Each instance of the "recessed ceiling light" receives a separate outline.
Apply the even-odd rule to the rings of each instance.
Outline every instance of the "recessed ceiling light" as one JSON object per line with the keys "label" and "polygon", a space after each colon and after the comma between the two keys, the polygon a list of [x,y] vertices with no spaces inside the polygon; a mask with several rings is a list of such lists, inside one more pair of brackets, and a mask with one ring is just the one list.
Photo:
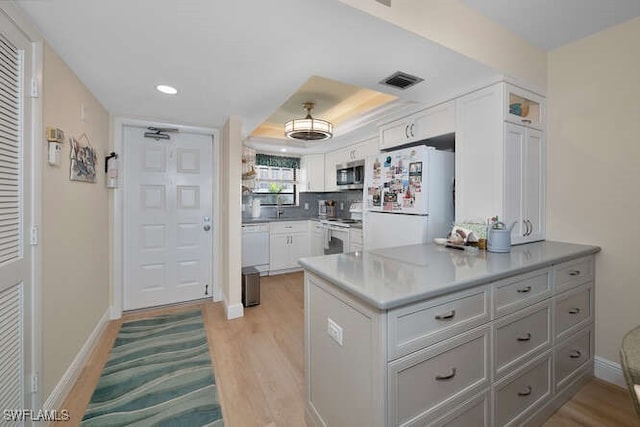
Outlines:
{"label": "recessed ceiling light", "polygon": [[177,94],[178,93],[177,89],[171,86],[165,85],[157,85],[156,88],[159,91],[166,94],[173,95]]}
{"label": "recessed ceiling light", "polygon": [[288,150],[285,148],[281,148],[280,150],[281,152],[285,152]]}

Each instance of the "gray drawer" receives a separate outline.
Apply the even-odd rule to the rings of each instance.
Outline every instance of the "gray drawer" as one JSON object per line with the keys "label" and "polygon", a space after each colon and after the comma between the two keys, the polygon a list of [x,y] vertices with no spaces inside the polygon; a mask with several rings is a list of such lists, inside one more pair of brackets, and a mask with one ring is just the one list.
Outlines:
{"label": "gray drawer", "polygon": [[522,424],[522,420],[546,402],[551,395],[551,371],[552,365],[551,353],[550,352],[532,361],[519,371],[495,385],[493,389],[494,405],[494,424],[498,426],[512,426]]}
{"label": "gray drawer", "polygon": [[589,256],[559,264],[554,267],[554,284],[556,294],[559,293],[586,282],[593,280],[594,274],[594,256]]}
{"label": "gray drawer", "polygon": [[579,332],[555,350],[555,372],[556,390],[560,390],[566,385],[570,383],[573,378],[572,374],[576,372],[585,365],[591,362],[593,354],[592,351],[594,343],[593,338],[594,338],[593,329],[590,327]]}
{"label": "gray drawer", "polygon": [[489,321],[490,317],[489,300],[489,286],[480,286],[431,300],[403,307],[389,311],[387,316],[388,340],[387,360],[391,361],[427,346],[459,334]]}
{"label": "gray drawer", "polygon": [[592,321],[593,299],[593,283],[588,283],[557,296],[554,299],[555,323],[555,334],[559,343],[561,340]]}
{"label": "gray drawer", "polygon": [[550,297],[552,292],[552,281],[550,269],[545,269],[502,280],[494,283],[494,310],[495,318],[509,314],[534,303]]}
{"label": "gray drawer", "polygon": [[496,322],[494,343],[495,347],[494,357],[495,377],[501,377],[520,366],[528,358],[532,357],[536,354],[544,351],[551,346],[551,313],[550,300],[546,300]]}
{"label": "gray drawer", "polygon": [[308,221],[302,220],[300,221],[288,221],[274,222],[270,223],[270,234],[287,234],[297,232],[308,232],[309,228]]}
{"label": "gray drawer", "polygon": [[491,416],[490,403],[490,392],[487,390],[451,410],[447,414],[428,424],[431,427],[467,427],[471,426],[480,427],[489,427],[492,425],[490,417]]}
{"label": "gray drawer", "polygon": [[489,386],[490,377],[488,360],[490,340],[490,326],[484,326],[444,342],[411,354],[388,364],[388,396],[389,424],[394,426],[423,425],[425,421],[434,416],[434,412],[446,405],[455,404],[478,393],[481,389]]}

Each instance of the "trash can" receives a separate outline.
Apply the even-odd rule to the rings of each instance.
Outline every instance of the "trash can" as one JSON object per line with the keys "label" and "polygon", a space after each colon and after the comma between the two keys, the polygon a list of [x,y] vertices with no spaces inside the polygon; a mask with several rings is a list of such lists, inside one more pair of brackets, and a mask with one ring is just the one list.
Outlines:
{"label": "trash can", "polygon": [[259,271],[253,267],[244,267],[242,270],[242,302],[244,307],[247,307],[260,304],[260,278]]}

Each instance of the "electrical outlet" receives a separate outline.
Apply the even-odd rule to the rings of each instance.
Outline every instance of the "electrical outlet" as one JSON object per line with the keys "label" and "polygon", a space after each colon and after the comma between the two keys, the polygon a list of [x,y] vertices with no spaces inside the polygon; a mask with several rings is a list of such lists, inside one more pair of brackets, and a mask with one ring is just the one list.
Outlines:
{"label": "electrical outlet", "polygon": [[309,210],[309,203],[307,202],[304,203],[304,208],[305,210]]}
{"label": "electrical outlet", "polygon": [[343,345],[343,329],[335,322],[330,318],[328,318],[328,333],[331,338],[337,343],[341,346]]}
{"label": "electrical outlet", "polygon": [[340,206],[339,208],[340,210],[344,210],[344,203],[342,202],[340,202]]}

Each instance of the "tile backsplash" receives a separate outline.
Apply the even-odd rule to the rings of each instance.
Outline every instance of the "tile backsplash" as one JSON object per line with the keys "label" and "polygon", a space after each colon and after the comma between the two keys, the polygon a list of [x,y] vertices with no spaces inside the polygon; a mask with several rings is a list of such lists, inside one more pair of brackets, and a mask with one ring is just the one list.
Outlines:
{"label": "tile backsplash", "polygon": [[[336,203],[336,217],[341,218],[347,218],[350,216],[349,209],[351,203],[355,201],[361,201],[363,197],[363,190],[346,190],[348,191],[330,192],[303,192],[299,193],[299,201],[298,206],[283,206],[284,213],[281,217],[282,219],[291,218],[318,218],[318,200],[334,200]],[[242,200],[243,206],[242,219],[251,219],[251,209],[252,195],[243,195]],[[260,219],[272,219],[276,217],[276,206],[262,206]],[[309,209],[305,209],[305,204],[308,204]]]}

